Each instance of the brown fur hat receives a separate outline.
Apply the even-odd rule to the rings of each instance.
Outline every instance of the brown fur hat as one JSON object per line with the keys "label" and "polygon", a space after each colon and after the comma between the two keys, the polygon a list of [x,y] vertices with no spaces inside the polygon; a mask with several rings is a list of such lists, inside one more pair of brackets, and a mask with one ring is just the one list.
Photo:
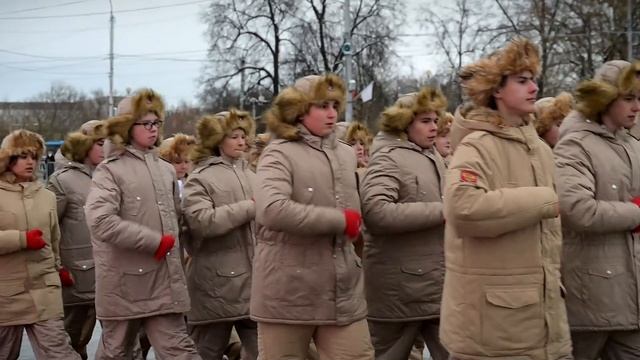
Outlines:
{"label": "brown fur hat", "polygon": [[365,148],[369,148],[372,141],[372,136],[369,130],[363,123],[357,121],[353,121],[348,127],[344,139],[344,141],[351,145],[355,144],[358,141],[362,143]]}
{"label": "brown fur hat", "polygon": [[466,96],[477,106],[494,107],[493,103],[494,101],[493,94],[500,87],[503,82],[504,77],[521,73],[525,71],[530,71],[536,78],[540,72],[540,59],[538,47],[528,39],[521,37],[517,37],[512,40],[504,47],[487,57],[479,60],[462,68],[459,74],[462,88]]}
{"label": "brown fur hat", "polygon": [[166,161],[173,163],[178,163],[183,161],[190,160],[190,156],[196,143],[195,137],[180,133],[176,133],[173,137],[163,140],[159,148],[159,156]]}
{"label": "brown fur hat", "polygon": [[192,160],[196,163],[214,155],[218,155],[218,146],[226,136],[236,129],[242,129],[249,138],[254,137],[255,127],[255,122],[248,112],[235,109],[230,109],[229,111],[221,112],[214,115],[207,115],[203,117],[197,122],[196,127],[197,144],[194,149],[191,156]]}
{"label": "brown fur hat", "polygon": [[[142,89],[137,91],[132,95],[123,99],[118,105],[117,115],[106,120],[108,136],[113,145],[117,148],[121,148],[130,143],[130,130],[134,123],[149,113],[155,114],[159,120],[164,121],[164,115],[165,105],[161,96],[151,89]],[[159,146],[162,140],[162,129],[159,127],[159,135],[155,146]]]}
{"label": "brown fur hat", "polygon": [[64,142],[60,149],[63,156],[69,160],[76,162],[83,163],[94,143],[107,137],[107,131],[105,122],[100,120],[90,120],[82,125],[78,131],[67,134]]}
{"label": "brown fur hat", "polygon": [[7,180],[11,182],[16,178],[10,175],[8,177],[5,173],[9,171],[8,166],[12,156],[18,156],[27,153],[35,154],[38,162],[42,157],[46,148],[45,143],[41,135],[24,129],[20,129],[12,132],[3,139],[0,146],[0,173],[6,181]]}
{"label": "brown fur hat", "polygon": [[427,112],[435,112],[440,118],[447,107],[447,100],[439,89],[428,87],[424,87],[417,93],[406,94],[400,97],[395,104],[385,109],[381,115],[380,126],[381,130],[385,132],[402,138],[406,138],[406,130],[413,120],[416,115]]}
{"label": "brown fur hat", "polygon": [[437,126],[437,136],[440,137],[446,137],[450,131],[450,129],[454,119],[454,115],[449,112],[444,112],[442,116],[439,118]]}
{"label": "brown fur hat", "polygon": [[547,133],[552,126],[562,121],[574,107],[574,100],[572,95],[566,92],[562,92],[555,97],[547,97],[537,100],[535,104],[535,127],[539,136],[542,136]]}
{"label": "brown fur hat", "polygon": [[325,75],[310,75],[297,80],[294,85],[285,89],[276,97],[271,107],[265,114],[267,125],[269,129],[276,137],[288,140],[297,140],[301,138],[298,133],[297,124],[303,115],[308,113],[311,105],[323,103],[325,101],[335,101],[338,105],[338,112],[343,113],[346,94],[346,90],[343,80],[335,74],[327,74]]}
{"label": "brown fur hat", "polygon": [[600,115],[607,109],[609,105],[619,97],[640,90],[640,62],[631,63],[621,60],[614,60],[605,63],[597,70],[593,79],[584,81],[577,86],[576,91],[576,109],[587,118],[596,121],[600,122]]}

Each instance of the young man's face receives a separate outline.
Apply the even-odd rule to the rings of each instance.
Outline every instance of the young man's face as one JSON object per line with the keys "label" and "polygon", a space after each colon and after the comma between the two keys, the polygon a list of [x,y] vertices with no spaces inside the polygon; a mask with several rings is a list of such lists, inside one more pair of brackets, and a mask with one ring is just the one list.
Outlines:
{"label": "young man's face", "polygon": [[149,113],[133,124],[131,131],[131,144],[139,148],[144,149],[151,148],[157,141],[159,134],[159,129],[162,125],[162,121],[153,113]]}
{"label": "young man's face", "polygon": [[640,92],[635,92],[628,94],[619,96],[615,101],[614,100],[602,116],[603,122],[608,121],[614,128],[631,128],[635,123],[636,118],[640,109]]}
{"label": "young man's face", "polygon": [[450,140],[448,136],[438,136],[435,140],[435,146],[440,155],[445,158],[451,154],[451,147]]}
{"label": "young man's face", "polygon": [[245,150],[247,145],[246,142],[246,135],[243,129],[234,129],[230,134],[225,137],[219,146],[220,152],[233,159],[237,159],[244,155]]}
{"label": "young man's face", "polygon": [[310,108],[307,114],[304,115],[302,119],[302,123],[313,135],[321,137],[329,136],[334,131],[338,115],[337,109],[338,107],[338,103],[334,101],[326,101],[319,105],[313,104]]}
{"label": "young man's face", "polygon": [[424,149],[428,149],[432,147],[437,136],[437,127],[438,115],[434,112],[424,112],[416,115],[407,129],[408,140],[412,142]]}
{"label": "young man's face", "polygon": [[503,110],[510,114],[521,116],[533,113],[535,109],[534,105],[537,98],[538,87],[533,75],[529,70],[518,74],[508,75],[503,86],[494,93],[494,96],[499,109]]}

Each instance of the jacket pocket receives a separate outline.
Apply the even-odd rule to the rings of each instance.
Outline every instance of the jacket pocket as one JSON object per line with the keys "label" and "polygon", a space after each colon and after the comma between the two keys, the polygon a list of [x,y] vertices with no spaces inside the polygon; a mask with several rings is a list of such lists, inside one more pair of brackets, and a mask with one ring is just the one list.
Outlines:
{"label": "jacket pocket", "polygon": [[122,212],[125,214],[132,216],[137,216],[139,213],[141,207],[142,199],[140,196],[127,196],[124,201],[123,203]]}
{"label": "jacket pocket", "polygon": [[155,281],[156,269],[152,268],[148,269],[143,269],[141,268],[137,270],[133,270],[123,271],[121,278],[121,284],[123,295],[123,297],[131,301],[136,301],[147,300],[153,298],[156,286]]}
{"label": "jacket pocket", "polygon": [[588,268],[581,268],[578,274],[580,278],[580,285],[581,289],[578,293],[583,301],[587,303],[588,307],[600,313],[613,312],[617,312],[621,309],[614,308],[621,302],[615,301],[611,301],[609,294],[621,294],[621,289],[627,288],[627,284],[632,284],[627,275],[625,275],[625,267],[621,264],[595,264]]}
{"label": "jacket pocket", "polygon": [[70,268],[74,278],[75,282],[74,287],[79,292],[95,292],[95,266],[93,258],[88,260],[76,261],[71,264]]}
{"label": "jacket pocket", "polygon": [[16,230],[17,228],[17,221],[16,216],[14,213],[7,211],[0,211],[0,230]]}
{"label": "jacket pocket", "polygon": [[444,277],[444,268],[438,260],[427,260],[416,263],[409,263],[401,266],[399,277],[396,282],[399,287],[398,293],[400,297],[400,301],[407,303],[422,302],[439,303],[441,299],[441,295]]}
{"label": "jacket pocket", "polygon": [[16,310],[20,311],[21,304],[23,304],[23,301],[18,301],[15,297],[20,294],[22,294],[25,290],[23,281],[17,282],[14,280],[10,282],[0,282],[0,309],[3,309],[0,312],[0,322],[10,321],[15,320],[16,313],[15,315],[14,311]]}
{"label": "jacket pocket", "polygon": [[488,348],[499,350],[521,350],[544,346],[546,330],[542,305],[540,285],[527,287],[489,287],[485,289],[485,297],[484,308],[482,312],[482,336],[484,345]]}
{"label": "jacket pocket", "polygon": [[245,268],[241,266],[231,266],[233,267],[221,268],[217,268],[216,273],[217,278],[214,286],[216,287],[215,292],[221,297],[223,297],[232,301],[237,301],[238,299],[245,300],[249,299],[250,289],[250,272]]}

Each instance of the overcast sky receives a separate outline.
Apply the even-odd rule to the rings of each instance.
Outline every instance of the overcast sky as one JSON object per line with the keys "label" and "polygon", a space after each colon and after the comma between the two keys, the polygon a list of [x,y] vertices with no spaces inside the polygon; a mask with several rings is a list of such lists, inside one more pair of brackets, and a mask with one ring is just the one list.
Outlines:
{"label": "overcast sky", "polygon": [[[109,13],[109,0],[0,0],[0,101],[21,101],[47,90],[54,81],[62,81],[86,92],[97,89],[108,93]],[[114,88],[122,94],[126,88],[152,87],[163,94],[170,105],[175,105],[181,100],[195,104],[198,90],[197,80],[206,54],[207,42],[204,34],[206,27],[199,17],[208,0],[112,0],[114,13],[116,17],[114,51],[116,55],[115,64]],[[404,67],[406,71],[421,74],[428,70],[435,70],[435,63],[420,38],[404,37],[406,41],[396,49],[404,59],[409,59]],[[405,32],[411,33],[420,32],[418,28],[407,28]],[[421,0],[405,0],[410,7]]]}

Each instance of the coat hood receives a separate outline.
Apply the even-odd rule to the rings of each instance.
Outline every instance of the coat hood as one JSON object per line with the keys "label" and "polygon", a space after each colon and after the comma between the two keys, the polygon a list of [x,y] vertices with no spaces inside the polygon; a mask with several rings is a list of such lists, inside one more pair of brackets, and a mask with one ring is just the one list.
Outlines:
{"label": "coat hood", "polygon": [[346,90],[343,80],[335,74],[328,74],[326,75],[313,75],[307,76],[298,80],[291,86],[283,90],[275,99],[271,107],[264,115],[269,131],[273,133],[275,137],[287,140],[300,140],[302,135],[298,133],[299,127],[296,126],[300,121],[301,117],[309,111],[311,105],[323,103],[325,101],[335,101],[338,105],[338,113],[340,114],[344,111],[344,106]]}
{"label": "coat hood", "polygon": [[535,103],[535,127],[538,134],[542,136],[548,132],[554,124],[560,123],[571,111],[574,106],[574,100],[572,94],[565,92],[563,92],[555,97],[548,97],[540,99]]}
{"label": "coat hood", "polygon": [[173,163],[184,161],[189,159],[194,147],[196,143],[196,139],[192,136],[180,133],[176,133],[173,137],[163,140],[159,148],[159,156],[166,161]]}
{"label": "coat hood", "polygon": [[616,137],[611,133],[601,124],[588,118],[578,111],[571,111],[563,121],[559,130],[559,139],[561,139],[565,136],[571,133],[581,131],[587,131],[603,137],[612,139]]}

